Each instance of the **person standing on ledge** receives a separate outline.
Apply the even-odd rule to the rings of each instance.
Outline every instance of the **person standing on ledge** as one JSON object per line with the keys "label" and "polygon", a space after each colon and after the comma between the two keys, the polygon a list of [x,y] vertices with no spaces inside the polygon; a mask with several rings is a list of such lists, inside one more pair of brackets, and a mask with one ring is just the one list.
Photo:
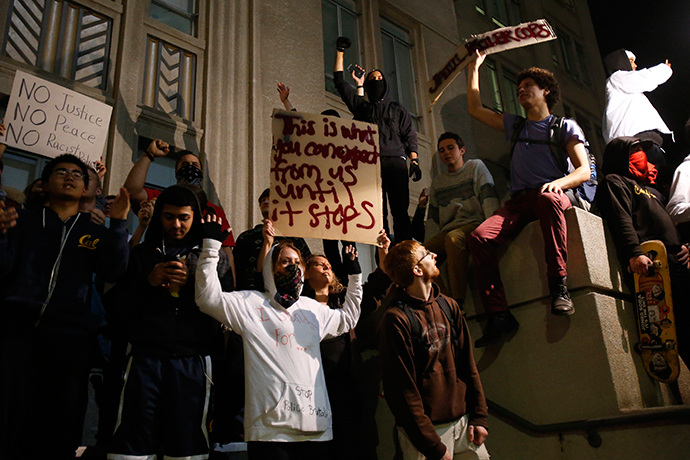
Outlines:
{"label": "person standing on ledge", "polygon": [[620,49],[604,57],[604,65],[607,75],[606,87],[607,103],[603,122],[604,126],[604,137],[607,144],[617,137],[625,136],[634,137],[643,140],[650,140],[655,144],[646,152],[650,160],[659,167],[666,162],[662,148],[663,143],[662,134],[673,134],[670,130],[644,93],[653,91],[660,85],[666,82],[672,75],[671,63],[667,60],[653,67],[637,70],[636,57],[631,51]]}
{"label": "person standing on ledge", "polygon": [[[353,77],[359,86],[355,89],[344,80],[344,51],[352,45],[348,37],[339,37],[336,43],[337,51],[334,69],[334,85],[356,120],[376,124],[379,129],[379,151],[381,162],[381,169],[383,196],[384,226],[389,234],[387,227],[387,200],[390,206],[394,229],[393,233],[395,241],[402,241],[412,238],[412,227],[408,213],[409,203],[409,185],[407,161],[410,157],[409,176],[416,182],[422,179],[422,172],[419,164],[417,138],[410,114],[406,108],[398,103],[390,100],[389,93],[389,86],[382,72],[377,69],[372,70],[365,78],[357,77],[353,70]],[[368,99],[363,98],[360,89],[363,89]]]}

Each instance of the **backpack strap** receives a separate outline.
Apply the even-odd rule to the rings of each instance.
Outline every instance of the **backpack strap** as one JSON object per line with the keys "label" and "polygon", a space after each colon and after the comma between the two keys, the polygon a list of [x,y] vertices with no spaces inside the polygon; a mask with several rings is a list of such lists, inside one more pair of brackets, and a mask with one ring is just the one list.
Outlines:
{"label": "backpack strap", "polygon": [[398,301],[394,304],[397,308],[401,309],[408,319],[411,328],[410,333],[416,355],[418,354],[416,350],[420,349],[420,348],[428,350],[430,344],[424,342],[422,338],[422,328],[419,319],[412,308],[408,304]]}
{"label": "backpack strap", "polygon": [[512,129],[511,136],[510,161],[512,160],[514,149],[516,145],[519,140],[519,135],[523,129],[526,123],[526,118],[520,116],[516,116]]}

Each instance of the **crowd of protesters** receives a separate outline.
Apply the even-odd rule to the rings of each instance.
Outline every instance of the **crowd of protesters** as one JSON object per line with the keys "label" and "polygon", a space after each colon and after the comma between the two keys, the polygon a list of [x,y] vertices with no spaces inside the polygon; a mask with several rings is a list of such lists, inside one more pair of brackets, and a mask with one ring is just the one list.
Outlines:
{"label": "crowd of protesters", "polygon": [[[105,166],[99,161],[92,168],[73,155],[60,155],[47,163],[40,177],[21,192],[3,188],[0,199],[0,459],[73,459],[83,431],[90,368],[102,368],[102,379],[95,390],[99,413],[97,443],[83,457],[116,459],[205,459],[213,455],[212,445],[244,440],[250,459],[376,459],[375,414],[382,383],[386,401],[396,420],[395,443],[400,459],[487,458],[488,410],[463,309],[471,266],[488,320],[474,347],[486,347],[520,328],[506,301],[496,251],[530,222],[539,220],[543,234],[552,315],[572,315],[576,310],[567,288],[567,209],[580,203],[576,190],[592,178],[585,134],[575,121],[552,114],[561,94],[557,80],[547,69],[529,68],[518,75],[517,97],[527,116],[500,114],[482,106],[478,75],[485,56],[477,52],[467,70],[468,114],[504,135],[511,142],[510,199],[501,204],[489,169],[480,159],[465,159],[466,147],[459,133],[443,133],[436,143],[445,171],[435,176],[412,221],[408,215],[409,179],[421,180],[415,129],[406,108],[390,99],[383,71],[351,72],[356,88],[346,82],[342,59],[351,42],[338,38],[334,74],[335,87],[355,119],[379,125],[384,214],[390,205],[393,229],[379,229],[377,267],[364,281],[355,243],[324,240],[325,254],[313,253],[303,238],[277,236],[269,217],[270,189],[256,197],[263,220],[234,239],[227,214],[204,194],[202,161],[192,151],[178,151],[175,169],[177,184],[160,191],[144,187],[150,164],[174,150],[168,143],[154,139],[132,168],[117,195],[102,196]],[[683,163],[673,178],[670,203],[655,184],[663,153],[653,134],[668,132],[664,124],[627,126],[616,88],[639,80],[632,53],[621,51],[623,67],[612,67],[609,80],[610,132],[617,133],[606,148],[595,204],[613,234],[622,264],[643,275],[652,263],[639,244],[656,238],[666,245],[671,261],[680,355],[687,358],[690,251],[676,224],[688,221],[690,179]],[[379,372],[364,369],[361,352],[369,347],[379,350]],[[291,111],[288,86],[278,83],[279,100]],[[130,236],[126,229],[130,208],[139,222]],[[669,62],[646,74],[670,76]],[[448,273],[444,284],[439,276],[443,262]],[[621,134],[613,126],[635,130]],[[652,108],[638,101],[639,111]]]}

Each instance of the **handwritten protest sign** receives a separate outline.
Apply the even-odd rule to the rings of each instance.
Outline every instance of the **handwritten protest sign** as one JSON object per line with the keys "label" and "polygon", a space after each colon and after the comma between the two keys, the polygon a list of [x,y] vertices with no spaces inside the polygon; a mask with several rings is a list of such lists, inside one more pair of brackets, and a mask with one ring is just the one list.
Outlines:
{"label": "handwritten protest sign", "polygon": [[379,228],[383,228],[382,199],[378,142],[378,126],[367,123],[327,116],[277,110],[273,112],[272,130],[273,138],[271,166],[271,206],[269,214],[278,235],[333,239],[343,239],[375,245]]}
{"label": "handwritten protest sign", "polygon": [[438,100],[443,92],[469,63],[473,58],[476,49],[485,54],[491,54],[511,49],[530,45],[556,39],[556,34],[546,20],[541,19],[535,21],[514,26],[497,29],[480,35],[475,35],[466,40],[464,44],[457,48],[454,54],[432,78],[427,84],[431,106]]}
{"label": "handwritten protest sign", "polygon": [[107,138],[112,107],[79,93],[21,71],[17,71],[15,77],[5,118],[6,131],[5,140],[7,145],[53,158],[65,153],[74,154],[91,165],[102,156]]}

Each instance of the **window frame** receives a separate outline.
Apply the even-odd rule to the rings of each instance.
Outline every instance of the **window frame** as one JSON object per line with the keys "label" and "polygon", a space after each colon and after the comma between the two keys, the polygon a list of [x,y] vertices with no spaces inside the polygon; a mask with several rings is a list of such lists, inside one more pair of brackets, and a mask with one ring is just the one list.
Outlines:
{"label": "window frame", "polygon": [[[199,10],[199,0],[194,0],[194,8],[195,12],[189,13],[166,3],[165,0],[150,0],[149,9],[149,18],[157,21],[180,32],[193,37],[198,37],[199,27],[198,28]],[[151,16],[151,6],[153,5],[157,6],[179,16],[190,20],[191,33],[187,33],[170,25],[163,21],[156,19]]]}
{"label": "window frame", "polygon": [[[409,53],[410,74],[412,78],[410,92],[415,104],[414,111],[409,107],[405,105],[412,119],[415,126],[415,131],[419,132],[422,131],[422,125],[423,117],[420,111],[420,101],[418,95],[417,80],[415,72],[415,46],[412,37],[412,32],[385,16],[381,16],[379,32],[381,36],[385,34],[393,39],[393,58],[395,62],[396,70],[396,86],[398,90],[397,98],[397,102],[402,105],[402,86],[400,76],[398,58],[396,44],[399,43],[406,48]],[[391,27],[394,31],[397,29],[405,34],[407,39],[397,35],[392,31],[385,30],[384,26]],[[384,72],[387,74],[386,78],[390,78],[391,73],[389,69],[383,68]],[[383,44],[383,37],[381,41]]]}

